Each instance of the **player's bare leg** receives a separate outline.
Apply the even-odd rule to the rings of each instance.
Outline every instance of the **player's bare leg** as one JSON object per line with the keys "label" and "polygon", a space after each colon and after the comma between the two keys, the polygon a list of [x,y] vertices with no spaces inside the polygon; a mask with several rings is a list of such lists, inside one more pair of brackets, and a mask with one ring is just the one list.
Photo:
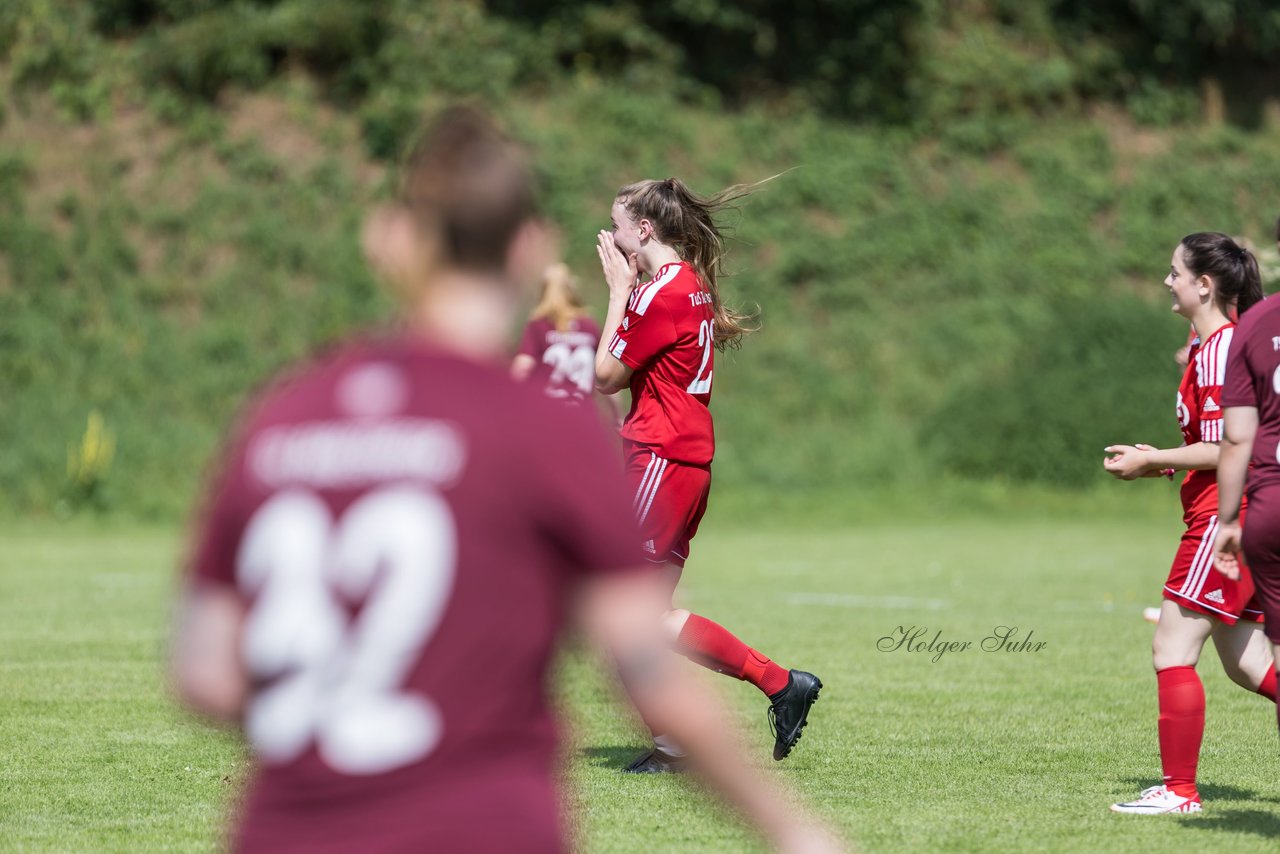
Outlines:
{"label": "player's bare leg", "polygon": [[1271,645],[1259,623],[1240,621],[1233,626],[1218,623],[1213,628],[1212,637],[1224,670],[1233,682],[1250,691],[1255,692],[1275,702],[1277,691],[1276,675]]}

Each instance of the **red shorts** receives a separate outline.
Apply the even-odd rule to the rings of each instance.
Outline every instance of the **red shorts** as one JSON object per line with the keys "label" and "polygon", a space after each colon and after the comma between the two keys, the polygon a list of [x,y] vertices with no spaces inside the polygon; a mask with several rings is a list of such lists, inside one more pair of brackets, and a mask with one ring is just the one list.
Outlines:
{"label": "red shorts", "polygon": [[1216,618],[1228,625],[1233,625],[1239,620],[1258,622],[1262,620],[1261,606],[1255,595],[1254,583],[1247,568],[1242,567],[1240,580],[1232,581],[1217,571],[1213,563],[1213,547],[1219,528],[1216,514],[1193,517],[1182,537],[1163,592],[1163,597],[1191,610]]}
{"label": "red shorts", "polygon": [[626,443],[626,468],[628,479],[635,489],[633,505],[638,522],[646,556],[655,563],[670,563],[682,568],[688,556],[691,541],[706,510],[711,478],[710,468],[688,465],[664,459],[643,446]]}

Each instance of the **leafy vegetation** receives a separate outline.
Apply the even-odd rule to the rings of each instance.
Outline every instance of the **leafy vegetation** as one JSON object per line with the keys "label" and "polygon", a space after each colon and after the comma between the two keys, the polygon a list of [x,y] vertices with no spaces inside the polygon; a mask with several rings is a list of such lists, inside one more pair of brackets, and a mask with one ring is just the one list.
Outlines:
{"label": "leafy vegetation", "polygon": [[[1218,229],[1252,238],[1270,271],[1280,157],[1266,89],[1280,17],[1255,0],[1185,0],[1181,18],[1154,4],[903,0],[893,3],[752,3],[377,2],[157,0],[24,0],[0,7],[0,245],[0,508],[39,513],[90,507],[169,518],[185,509],[214,443],[248,390],[286,362],[388,315],[388,302],[362,265],[356,238],[362,212],[393,183],[392,164],[424,112],[461,96],[491,104],[537,152],[549,214],[563,227],[565,254],[599,305],[592,240],[617,186],[641,176],[679,175],[704,191],[772,176],[734,219],[730,298],[762,306],[765,328],[716,368],[717,485],[803,492],[904,485],[926,495],[939,475],[1078,487],[1097,481],[1101,446],[1114,441],[1175,442],[1172,353],[1186,334],[1159,285],[1173,244],[1191,230]],[[92,501],[77,500],[66,457],[95,410],[117,447],[109,469],[94,475]]]}

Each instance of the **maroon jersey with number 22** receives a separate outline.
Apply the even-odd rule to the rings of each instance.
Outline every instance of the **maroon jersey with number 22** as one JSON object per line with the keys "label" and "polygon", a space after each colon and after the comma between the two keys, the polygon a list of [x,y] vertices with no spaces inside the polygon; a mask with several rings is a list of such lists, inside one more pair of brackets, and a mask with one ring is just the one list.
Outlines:
{"label": "maroon jersey with number 22", "polygon": [[243,725],[259,765],[239,817],[235,846],[248,851],[546,851],[564,847],[553,781],[556,736],[543,682],[573,585],[587,574],[626,570],[641,563],[615,450],[591,412],[555,405],[534,388],[511,383],[501,368],[481,366],[402,340],[359,344],[277,385],[254,407],[231,447],[199,530],[191,584],[232,587],[248,608],[241,645],[253,688]]}

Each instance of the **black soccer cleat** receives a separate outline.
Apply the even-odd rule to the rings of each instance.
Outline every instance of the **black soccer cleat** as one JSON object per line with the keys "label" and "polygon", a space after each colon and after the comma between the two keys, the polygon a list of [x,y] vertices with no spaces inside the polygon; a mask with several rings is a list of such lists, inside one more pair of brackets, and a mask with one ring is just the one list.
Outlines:
{"label": "black soccer cleat", "polygon": [[683,773],[687,767],[687,757],[670,754],[655,745],[651,750],[639,756],[629,765],[623,769],[623,773],[642,774]]}
{"label": "black soccer cleat", "polygon": [[813,674],[804,671],[790,670],[787,687],[770,697],[771,703],[768,713],[771,730],[775,734],[774,760],[782,760],[789,754],[800,738],[802,729],[806,724],[810,708],[817,699],[822,686],[821,680]]}

